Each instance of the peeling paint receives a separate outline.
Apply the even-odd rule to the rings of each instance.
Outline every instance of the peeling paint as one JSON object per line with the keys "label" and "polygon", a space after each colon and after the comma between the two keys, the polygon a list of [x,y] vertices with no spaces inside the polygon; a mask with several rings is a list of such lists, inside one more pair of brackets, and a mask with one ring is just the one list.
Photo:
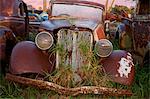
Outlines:
{"label": "peeling paint", "polygon": [[95,94],[98,94],[99,92],[96,88],[94,91]]}
{"label": "peeling paint", "polygon": [[130,53],[127,53],[127,57],[126,58],[124,57],[123,56],[119,62],[119,66],[120,65],[119,69],[117,70],[120,75],[120,77],[124,77],[128,78],[129,77],[129,73],[131,73],[131,69],[133,65],[134,65],[132,61],[133,61],[133,60]]}

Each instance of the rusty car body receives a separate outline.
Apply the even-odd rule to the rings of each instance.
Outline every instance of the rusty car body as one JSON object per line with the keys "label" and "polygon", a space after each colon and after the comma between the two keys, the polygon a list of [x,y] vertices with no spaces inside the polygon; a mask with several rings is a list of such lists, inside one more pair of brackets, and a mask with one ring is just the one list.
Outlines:
{"label": "rusty car body", "polygon": [[4,0],[0,0],[0,63],[1,63],[0,67],[2,68],[3,63],[6,67],[6,62],[8,65],[9,61],[8,63],[11,53],[12,49],[17,42],[17,37],[21,37],[22,39],[26,37],[28,32],[28,22],[27,7],[25,3],[21,0],[9,0],[9,2]]}
{"label": "rusty car body", "polygon": [[[71,66],[75,74],[74,79],[78,80],[83,79],[77,73],[79,69],[83,66],[88,66],[92,64],[88,59],[92,57],[91,53],[96,53],[95,56],[99,58],[97,58],[98,63],[102,65],[105,72],[110,76],[112,81],[122,84],[127,85],[131,85],[134,80],[134,73],[135,73],[133,61],[132,56],[129,52],[122,50],[113,50],[113,44],[108,40],[106,38],[104,31],[103,19],[104,7],[102,4],[86,0],[54,0],[56,1],[50,0],[50,13],[49,20],[42,22],[38,33],[35,38],[35,42],[33,41],[22,41],[17,43],[13,49],[11,54],[9,71],[13,75],[18,75],[30,73],[34,73],[43,75],[45,73],[52,73],[56,69],[61,67],[59,66]],[[13,79],[9,75],[6,78],[17,81],[15,78]],[[25,79],[20,82],[22,83],[29,79]],[[25,84],[31,84],[29,80],[29,82]],[[89,58],[85,57],[89,55]],[[44,81],[40,81],[41,84]],[[59,87],[63,91],[62,87]],[[49,85],[54,85],[46,83]],[[65,90],[70,90],[68,89],[63,89]],[[57,88],[58,86],[54,88],[56,89]]]}
{"label": "rusty car body", "polygon": [[133,32],[132,38],[133,36],[133,46],[134,52],[136,55],[140,60],[137,61],[141,64],[149,64],[150,62],[150,4],[149,6],[150,2],[150,1],[144,0],[138,0],[136,8],[136,12],[134,16],[133,17],[133,30],[132,34]]}
{"label": "rusty car body", "polygon": [[1,0],[0,3],[1,4],[0,9],[1,13],[0,11],[0,25],[3,26],[10,28],[15,35],[18,36],[25,36],[28,30],[28,20],[27,7],[25,3],[21,0],[20,1],[16,0],[11,0],[8,2],[4,1],[6,0]]}

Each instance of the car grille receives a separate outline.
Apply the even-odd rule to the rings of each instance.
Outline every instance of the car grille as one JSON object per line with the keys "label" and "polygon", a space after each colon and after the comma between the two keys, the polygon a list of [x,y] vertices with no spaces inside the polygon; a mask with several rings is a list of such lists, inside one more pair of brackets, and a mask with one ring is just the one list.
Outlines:
{"label": "car grille", "polygon": [[87,30],[82,30],[74,29],[76,30],[66,29],[62,29],[58,31],[57,35],[58,39],[57,44],[57,50],[58,48],[56,55],[56,68],[58,68],[58,67],[63,65],[66,66],[72,66],[73,70],[77,70],[80,66],[87,65],[89,65],[90,64],[89,59],[90,54],[92,50],[93,42],[93,36],[91,32]]}

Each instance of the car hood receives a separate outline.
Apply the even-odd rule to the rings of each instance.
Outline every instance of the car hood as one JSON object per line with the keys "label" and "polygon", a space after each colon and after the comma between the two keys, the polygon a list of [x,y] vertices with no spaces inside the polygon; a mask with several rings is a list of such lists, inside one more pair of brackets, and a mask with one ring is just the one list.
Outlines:
{"label": "car hood", "polygon": [[44,29],[52,31],[59,28],[67,27],[76,26],[77,27],[88,28],[92,30],[94,30],[99,23],[100,22],[86,19],[70,19],[72,20],[68,19],[70,20],[66,19],[52,19],[54,20],[43,21],[41,24],[41,28],[45,28]]}

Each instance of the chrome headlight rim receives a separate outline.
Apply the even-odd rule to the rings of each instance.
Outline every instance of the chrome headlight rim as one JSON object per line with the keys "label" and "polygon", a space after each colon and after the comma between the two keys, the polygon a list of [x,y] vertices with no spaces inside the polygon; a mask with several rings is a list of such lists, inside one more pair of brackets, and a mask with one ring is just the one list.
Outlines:
{"label": "chrome headlight rim", "polygon": [[[101,39],[97,41],[96,42],[94,48],[96,55],[98,55],[100,57],[106,57],[110,56],[111,52],[112,54],[113,48],[113,44],[107,39]],[[111,48],[109,53],[105,55],[102,55],[98,53],[96,47],[98,43],[100,43],[101,42],[105,42],[109,44],[110,48]]]}
{"label": "chrome headlight rim", "polygon": [[[43,32],[38,33],[35,38],[35,43],[38,48],[42,50],[47,50],[53,45],[54,41],[53,37],[50,33],[46,31],[41,31]],[[42,34],[48,34],[46,35],[50,36],[50,37],[52,41],[50,42],[52,42],[49,46],[45,48],[41,48],[38,44],[38,40],[37,42],[39,35],[41,35]]]}

